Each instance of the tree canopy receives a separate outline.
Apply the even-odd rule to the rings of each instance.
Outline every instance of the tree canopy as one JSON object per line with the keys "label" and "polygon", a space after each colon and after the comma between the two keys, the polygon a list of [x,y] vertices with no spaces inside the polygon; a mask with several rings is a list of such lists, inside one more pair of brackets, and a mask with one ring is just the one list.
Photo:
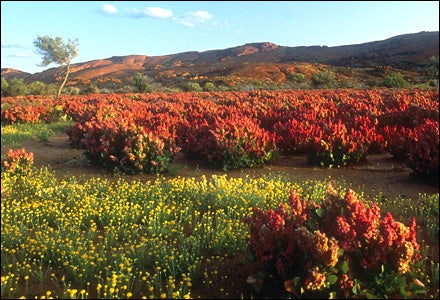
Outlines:
{"label": "tree canopy", "polygon": [[67,65],[66,74],[64,80],[61,85],[58,92],[58,98],[60,95],[63,87],[67,81],[68,76],[70,71],[70,66],[72,59],[78,55],[78,38],[71,40],[70,38],[66,44],[61,37],[57,37],[53,38],[49,36],[39,36],[34,40],[34,45],[38,54],[42,55],[42,61],[40,66],[46,66],[52,63],[55,63],[59,65]]}

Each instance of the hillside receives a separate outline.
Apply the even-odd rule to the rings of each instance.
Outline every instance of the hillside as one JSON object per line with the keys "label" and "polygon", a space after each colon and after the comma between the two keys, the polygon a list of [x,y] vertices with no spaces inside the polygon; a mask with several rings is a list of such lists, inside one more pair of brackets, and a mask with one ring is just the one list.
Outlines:
{"label": "hillside", "polygon": [[[291,76],[299,73],[304,75],[306,81],[310,81],[312,75],[321,72],[331,72],[334,76],[334,80],[343,86],[364,85],[374,86],[387,74],[393,71],[399,71],[409,80],[415,82],[423,80],[424,70],[432,57],[439,57],[439,31],[400,35],[384,40],[360,44],[331,47],[323,46],[309,46],[289,47],[277,45],[269,42],[261,43],[252,43],[225,49],[200,52],[195,51],[161,56],[134,55],[124,56],[117,56],[72,65],[68,86],[86,86],[92,83],[100,87],[119,88],[130,84],[135,73],[142,73],[163,86],[181,86],[183,82],[194,81],[202,84],[207,81],[211,81],[218,85],[230,87],[249,84],[268,86],[273,85],[282,86],[291,83]],[[26,83],[37,81],[51,83],[61,79],[63,69],[56,67],[34,74],[26,73],[11,69],[2,69],[2,76],[8,80],[14,77],[23,78]]]}

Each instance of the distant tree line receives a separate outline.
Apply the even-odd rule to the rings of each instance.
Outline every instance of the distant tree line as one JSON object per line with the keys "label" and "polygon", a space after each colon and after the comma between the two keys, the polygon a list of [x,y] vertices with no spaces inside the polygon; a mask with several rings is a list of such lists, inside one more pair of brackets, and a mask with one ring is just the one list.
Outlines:
{"label": "distant tree line", "polygon": [[3,77],[1,77],[1,96],[12,96],[35,95],[57,95],[57,85],[53,84],[46,85],[45,83],[38,81],[33,82],[27,85],[25,84],[23,79],[13,78],[9,82]]}

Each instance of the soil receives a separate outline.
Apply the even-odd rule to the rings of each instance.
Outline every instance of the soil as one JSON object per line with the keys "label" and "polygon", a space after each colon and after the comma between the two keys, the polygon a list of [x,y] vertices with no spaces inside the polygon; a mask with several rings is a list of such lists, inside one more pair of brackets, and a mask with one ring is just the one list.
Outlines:
{"label": "soil", "polygon": [[[182,154],[178,154],[172,164],[172,174],[163,176],[168,177],[178,176],[183,177],[197,177],[203,174],[208,177],[214,174],[228,174],[231,178],[246,175],[259,176],[271,174],[280,174],[296,180],[321,180],[330,179],[336,182],[343,182],[355,191],[363,191],[365,198],[373,198],[381,193],[383,199],[394,199],[398,196],[417,200],[419,193],[434,194],[439,192],[439,184],[425,181],[411,176],[412,170],[406,166],[404,162],[396,161],[390,154],[368,155],[365,161],[354,166],[335,168],[322,168],[308,165],[305,156],[280,156],[272,163],[260,168],[224,171],[214,169],[196,160],[187,159]],[[27,140],[20,144],[27,150],[34,152],[34,165],[38,167],[43,166],[49,166],[55,173],[57,177],[62,178],[67,176],[88,177],[95,176],[112,178],[112,173],[90,163],[84,155],[84,150],[70,148],[67,134],[50,138],[46,143],[36,138]],[[133,179],[140,180],[150,180],[155,179],[156,175],[141,174],[143,175],[122,175],[129,180]]]}
{"label": "soil", "polygon": [[[168,177],[178,176],[183,177],[198,177],[203,174],[208,178],[214,174],[227,174],[231,177],[235,177],[247,175],[258,176],[273,174],[288,176],[294,180],[325,180],[329,178],[337,183],[343,182],[355,191],[362,190],[366,199],[373,199],[380,193],[383,199],[396,199],[396,197],[406,197],[417,201],[419,193],[425,193],[429,195],[439,193],[439,187],[438,183],[433,184],[410,176],[412,170],[406,166],[404,162],[395,161],[390,154],[378,155],[368,155],[366,161],[355,166],[327,169],[308,165],[305,156],[279,156],[274,163],[264,167],[240,170],[233,170],[226,172],[212,169],[198,161],[185,158],[182,154],[178,154],[172,164],[173,174],[163,176]],[[51,138],[45,142],[35,138],[21,142],[20,146],[34,153],[34,163],[35,167],[48,166],[59,179],[74,176],[82,178],[94,177],[117,178],[114,174],[90,163],[84,155],[84,150],[71,148],[66,135]],[[206,299],[211,298],[224,299],[228,298],[232,299],[236,298],[275,299],[281,296],[278,292],[284,290],[274,282],[266,281],[264,285],[255,287],[247,283],[248,276],[261,270],[262,266],[255,262],[248,261],[248,252],[239,257],[232,257],[223,264],[225,270],[219,270],[222,276],[226,274],[229,278],[222,293],[201,287],[192,291],[192,297]],[[128,180],[154,180],[157,175],[122,175]],[[438,242],[434,247],[434,255],[438,257]]]}

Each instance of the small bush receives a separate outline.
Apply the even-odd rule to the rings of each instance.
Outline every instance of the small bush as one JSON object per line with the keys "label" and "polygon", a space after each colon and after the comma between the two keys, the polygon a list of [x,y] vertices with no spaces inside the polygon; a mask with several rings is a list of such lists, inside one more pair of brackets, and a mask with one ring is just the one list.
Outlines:
{"label": "small bush", "polygon": [[214,83],[210,82],[206,82],[203,87],[203,90],[206,91],[214,91],[216,87],[215,87]]}
{"label": "small bush", "polygon": [[189,82],[184,85],[184,91],[191,92],[201,92],[203,90],[199,83],[195,82]]}
{"label": "small bush", "polygon": [[133,123],[124,125],[118,124],[113,120],[107,120],[105,121],[94,121],[84,123],[87,128],[81,143],[86,147],[86,154],[93,163],[98,164],[112,170],[116,168],[128,174],[149,173],[153,174],[166,172],[168,167],[179,148],[175,146],[174,139],[170,139],[153,133],[142,126],[138,126]]}
{"label": "small bush", "polygon": [[308,163],[312,165],[318,165],[324,167],[339,167],[357,163],[366,158],[370,144],[371,144],[370,137],[363,132],[354,128],[348,128],[345,124],[340,121],[336,123],[330,123],[323,126],[314,126],[316,129],[309,132],[308,145],[306,146],[307,158]]}
{"label": "small bush", "polygon": [[426,178],[433,182],[438,182],[439,176],[439,124],[438,122],[427,119],[425,123],[415,128],[412,135],[408,141],[408,154],[406,163],[413,171],[412,176]]}
{"label": "small bush", "polygon": [[224,170],[246,167],[264,166],[265,163],[273,159],[275,156],[276,149],[274,135],[260,127],[256,120],[246,117],[237,118],[233,117],[228,117],[223,119],[217,118],[210,131],[214,138],[215,142],[215,146],[213,152],[208,155],[208,159],[211,164]]}
{"label": "small bush", "polygon": [[398,73],[393,72],[385,77],[383,83],[384,86],[391,88],[405,88],[409,86],[409,84],[404,78],[402,74],[397,72]]}
{"label": "small bush", "polygon": [[2,169],[9,172],[23,175],[29,172],[29,171],[33,165],[34,159],[33,152],[28,152],[23,148],[14,150],[8,148],[7,157],[2,163]]}

